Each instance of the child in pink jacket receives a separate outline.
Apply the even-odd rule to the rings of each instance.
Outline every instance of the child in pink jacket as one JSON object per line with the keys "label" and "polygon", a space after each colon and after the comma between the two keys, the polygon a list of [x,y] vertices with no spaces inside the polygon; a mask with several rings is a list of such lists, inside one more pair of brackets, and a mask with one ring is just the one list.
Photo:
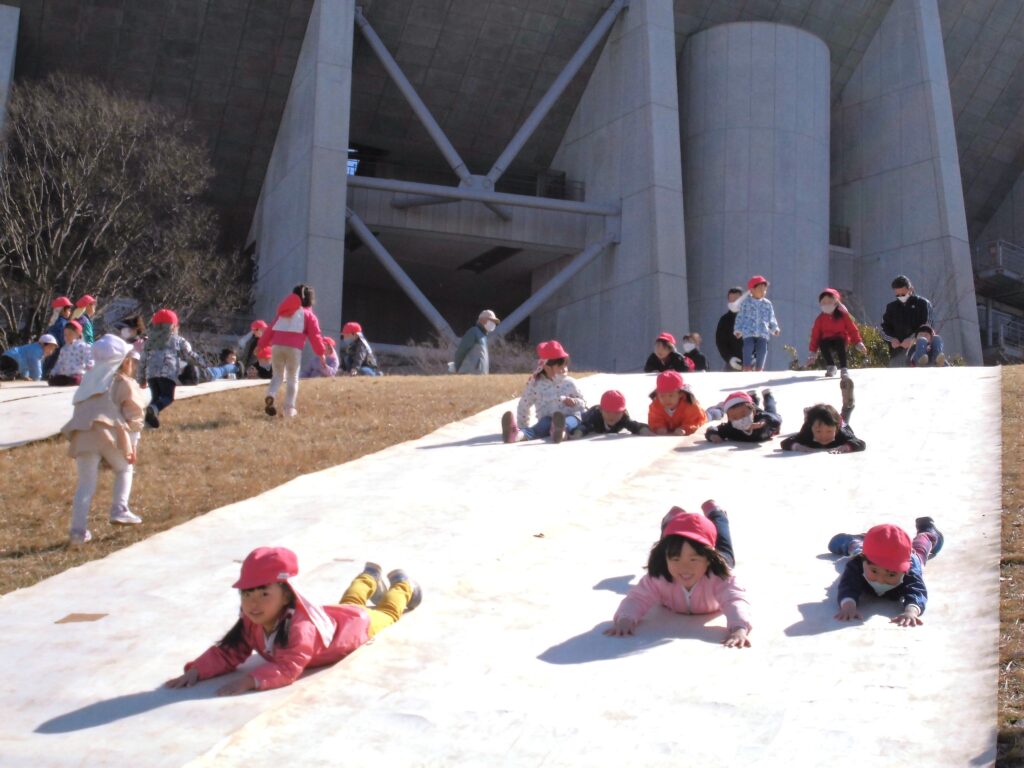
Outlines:
{"label": "child in pink jacket", "polygon": [[[305,599],[290,582],[298,573],[297,557],[290,549],[278,548],[257,548],[243,561],[240,577],[233,586],[241,592],[241,617],[223,639],[185,667],[185,673],[165,683],[170,688],[191,687],[199,681],[230,673],[246,661],[254,650],[266,661],[248,674],[227,683],[216,690],[219,696],[286,686],[295,681],[306,668],[334,664],[417,606],[421,600],[421,589],[401,570],[393,570],[388,575],[390,586],[385,593],[379,565],[368,563],[347,589],[339,605],[317,606]],[[376,608],[366,607],[371,598],[376,602]]]}
{"label": "child in pink jacket", "polygon": [[297,415],[296,404],[302,352],[307,339],[316,355],[325,366],[325,346],[321,336],[319,322],[312,309],[316,295],[311,287],[300,283],[279,305],[276,318],[265,333],[260,337],[257,347],[257,353],[269,346],[272,350],[272,375],[265,399],[265,414],[276,417],[275,396],[284,380],[286,390],[283,416],[292,417]]}
{"label": "child in pink jacket", "polygon": [[631,589],[617,610],[611,626],[603,634],[614,636],[631,635],[640,621],[657,602],[676,613],[703,614],[722,612],[728,620],[728,635],[723,643],[726,647],[750,647],[748,636],[751,629],[749,607],[744,588],[737,583],[730,570],[735,564],[727,515],[712,499],[702,505],[703,515],[688,513],[678,507],[673,507],[662,521],[662,537],[651,550],[646,575]]}

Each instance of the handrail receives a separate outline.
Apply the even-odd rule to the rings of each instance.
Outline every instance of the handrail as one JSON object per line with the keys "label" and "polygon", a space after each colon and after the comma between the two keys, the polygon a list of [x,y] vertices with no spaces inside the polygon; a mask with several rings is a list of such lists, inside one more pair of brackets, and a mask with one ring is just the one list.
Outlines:
{"label": "handrail", "polygon": [[976,269],[992,269],[1003,270],[1024,276],[1024,248],[1004,240],[997,240],[989,242],[977,244],[974,251],[973,260]]}

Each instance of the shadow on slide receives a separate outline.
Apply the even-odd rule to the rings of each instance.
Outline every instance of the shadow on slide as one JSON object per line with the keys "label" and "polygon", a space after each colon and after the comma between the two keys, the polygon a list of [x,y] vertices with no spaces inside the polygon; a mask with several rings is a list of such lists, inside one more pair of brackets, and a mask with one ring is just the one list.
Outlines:
{"label": "shadow on slide", "polygon": [[503,444],[501,433],[497,434],[480,435],[462,440],[436,444],[432,445],[418,446],[417,450],[430,450],[442,448],[471,446],[484,445],[499,445]]}
{"label": "shadow on slide", "polygon": [[722,626],[708,626],[708,622],[718,618],[718,614],[696,615],[685,615],[675,614],[663,608],[659,608],[650,612],[636,629],[636,634],[632,636],[616,637],[605,636],[602,632],[610,626],[611,622],[605,621],[588,630],[546,650],[538,656],[540,660],[551,664],[564,665],[610,660],[634,655],[676,640],[696,640],[719,645],[727,638],[727,629]]}
{"label": "shadow on slide", "polygon": [[162,684],[156,689],[123,695],[110,699],[93,703],[51,719],[41,724],[35,729],[35,733],[48,734],[62,734],[101,726],[165,706],[191,700],[198,700],[214,698],[216,689],[225,682],[219,678],[184,689],[166,689]]}

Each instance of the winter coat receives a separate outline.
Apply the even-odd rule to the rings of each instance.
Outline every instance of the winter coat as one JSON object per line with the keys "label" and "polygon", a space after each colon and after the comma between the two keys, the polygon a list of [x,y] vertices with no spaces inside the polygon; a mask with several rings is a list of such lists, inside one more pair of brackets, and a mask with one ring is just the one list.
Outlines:
{"label": "winter coat", "polygon": [[735,322],[734,333],[739,332],[743,338],[751,337],[768,339],[777,332],[779,328],[771,301],[766,298],[757,299],[752,296],[748,296],[741,305]]}
{"label": "winter coat", "polygon": [[69,376],[82,375],[88,368],[92,367],[92,359],[91,346],[86,343],[79,337],[72,344],[62,347],[56,363],[51,371],[51,376]]}
{"label": "winter coat", "polygon": [[[917,554],[912,552],[910,569],[904,576],[902,583],[883,595],[882,599],[899,600],[904,607],[909,604],[915,604],[923,614],[927,603],[927,591],[923,577],[923,566]],[[863,556],[855,556],[848,561],[839,582],[837,598],[840,605],[844,599],[849,598],[859,603],[862,595],[878,596],[863,576]]]}
{"label": "winter coat", "polygon": [[701,372],[710,372],[710,366],[706,356],[701,351],[698,347],[692,350],[684,353],[684,357],[692,362],[694,371]]}
{"label": "winter coat", "polygon": [[102,453],[104,447],[113,447],[127,458],[131,456],[133,449],[130,437],[131,432],[141,432],[147,399],[136,382],[119,372],[114,377],[108,390],[97,394],[75,405],[71,420],[62,427],[61,431],[70,441],[69,454],[72,458],[89,453]]}
{"label": "winter coat", "polygon": [[[586,402],[573,377],[565,376],[556,382],[542,372],[531,377],[520,398],[517,411],[518,424],[527,426],[531,408],[535,411],[536,421],[551,416],[556,412],[560,412],[567,416],[579,416],[586,407]],[[572,405],[566,405],[560,401],[562,397],[569,397],[573,399]]]}
{"label": "winter coat", "polygon": [[184,363],[190,363],[197,367],[204,367],[205,363],[195,354],[189,342],[173,331],[173,326],[167,323],[159,323],[152,326],[144,344],[139,373],[140,380],[145,381],[158,378],[164,378],[178,383],[179,373]]}
{"label": "winter coat", "polygon": [[702,425],[707,422],[707,414],[691,394],[684,392],[681,396],[679,404],[670,414],[655,395],[649,407],[648,422],[651,429],[656,432],[660,429],[665,429],[670,433],[678,429],[682,429],[686,435],[693,434]]}
{"label": "winter coat", "polygon": [[624,429],[633,434],[637,434],[647,426],[630,418],[628,411],[623,413],[622,418],[612,427],[608,427],[601,412],[600,406],[593,406],[585,412],[581,418],[581,422],[578,428],[584,436],[594,433],[601,434],[618,433]]}
{"label": "winter coat", "polygon": [[799,432],[783,439],[781,443],[782,450],[791,451],[797,443],[814,449],[829,450],[845,445],[850,445],[853,453],[865,450],[867,444],[862,440],[857,438],[850,426],[844,424],[837,431],[835,440],[825,446],[814,441],[811,425],[805,423]]}
{"label": "winter coat", "polygon": [[291,616],[286,647],[274,645],[267,649],[266,635],[262,626],[243,616],[243,640],[239,646],[227,648],[215,644],[195,660],[185,665],[185,670],[196,668],[201,680],[229,673],[245,662],[254,651],[267,661],[249,673],[259,690],[281,687],[291,684],[309,667],[323,666],[337,662],[365,643],[368,639],[369,617],[364,607],[353,605],[330,605],[322,608],[337,625],[331,642],[326,644],[315,625],[301,608],[296,608]]}
{"label": "winter coat", "polygon": [[69,320],[61,315],[58,315],[56,319],[47,330],[46,333],[50,334],[57,340],[58,348],[63,348],[65,343],[64,330]]}
{"label": "winter coat", "polygon": [[704,435],[710,440],[710,435],[715,434],[727,441],[748,442],[754,443],[768,441],[778,434],[781,428],[782,419],[777,415],[756,408],[754,415],[754,422],[764,422],[764,426],[748,434],[736,428],[728,421],[716,426],[709,427]]}
{"label": "winter coat", "polygon": [[849,314],[839,308],[829,314],[819,313],[812,327],[809,346],[809,351],[813,353],[818,351],[821,342],[827,339],[842,339],[845,345],[858,344],[862,343],[862,337],[856,325]]}
{"label": "winter coat", "polygon": [[721,316],[716,328],[716,347],[724,362],[728,363],[732,357],[742,359],[743,353],[742,340],[735,337],[734,332],[737,313],[730,310]]}
{"label": "winter coat", "polygon": [[708,573],[693,586],[688,595],[682,586],[659,577],[643,576],[637,585],[633,586],[615,613],[615,620],[626,619],[639,622],[655,604],[659,603],[673,612],[689,614],[705,614],[721,612],[726,616],[729,631],[742,628],[749,632],[752,628],[750,620],[750,608],[744,588],[737,582],[734,575],[724,578]]}
{"label": "winter coat", "polygon": [[685,373],[694,371],[694,362],[677,351],[673,350],[664,360],[660,359],[656,354],[651,353],[645,363],[644,372],[661,372],[669,370]]}
{"label": "winter coat", "polygon": [[884,312],[881,327],[881,334],[887,342],[895,341],[902,341],[914,335],[922,325],[932,325],[932,306],[928,299],[915,294],[910,296],[906,304],[895,300],[888,304]]}
{"label": "winter coat", "polygon": [[361,332],[348,343],[342,341],[341,362],[341,369],[347,372],[360,369],[364,367],[369,367],[375,371],[379,371],[379,366],[371,347]]}
{"label": "winter coat", "polygon": [[301,350],[308,339],[313,352],[318,356],[324,355],[325,351],[318,320],[310,307],[302,307],[299,295],[291,293],[279,305],[275,319],[261,337],[257,345],[257,350],[276,345],[286,346]]}
{"label": "winter coat", "polygon": [[489,373],[489,353],[486,330],[478,323],[468,330],[462,338],[454,356],[454,366],[457,373],[472,374],[481,374],[485,375]]}
{"label": "winter coat", "polygon": [[82,327],[82,340],[91,345],[95,339],[95,333],[93,324],[90,317],[84,313],[76,319]]}
{"label": "winter coat", "polygon": [[44,355],[43,346],[39,342],[12,348],[2,352],[3,356],[9,357],[17,363],[19,376],[28,378],[34,381],[41,381]]}
{"label": "winter coat", "polygon": [[309,378],[332,377],[336,376],[339,369],[339,360],[337,354],[329,347],[322,362],[320,359],[311,359],[301,373],[301,378]]}

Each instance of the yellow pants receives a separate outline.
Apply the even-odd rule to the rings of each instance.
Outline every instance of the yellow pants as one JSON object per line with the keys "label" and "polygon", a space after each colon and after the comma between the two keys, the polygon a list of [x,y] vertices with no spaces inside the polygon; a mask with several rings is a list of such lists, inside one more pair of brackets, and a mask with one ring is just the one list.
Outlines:
{"label": "yellow pants", "polygon": [[366,573],[362,573],[354,579],[342,597],[339,603],[363,606],[369,615],[370,623],[368,634],[371,639],[382,630],[398,621],[403,614],[413,594],[412,586],[407,582],[400,582],[389,588],[376,608],[367,608],[367,602],[377,588],[376,582],[372,576]]}

